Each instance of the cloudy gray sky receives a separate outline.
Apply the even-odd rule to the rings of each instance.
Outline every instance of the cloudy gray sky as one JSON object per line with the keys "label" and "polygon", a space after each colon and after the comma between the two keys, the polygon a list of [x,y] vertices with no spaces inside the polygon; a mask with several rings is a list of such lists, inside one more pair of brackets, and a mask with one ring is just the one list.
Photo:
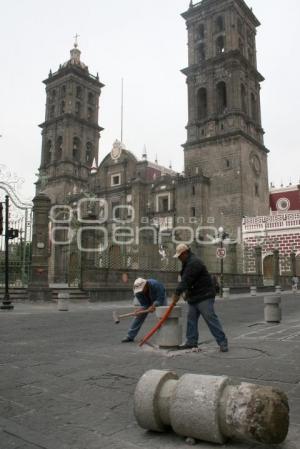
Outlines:
{"label": "cloudy gray sky", "polygon": [[[73,44],[73,36],[78,33],[82,59],[89,67],[92,73],[99,72],[101,80],[106,86],[103,90],[100,108],[100,125],[105,128],[100,143],[100,160],[110,151],[113,141],[120,136],[120,103],[121,77],[125,79],[125,118],[124,141],[128,149],[140,156],[145,144],[150,158],[154,160],[157,152],[159,162],[168,165],[171,159],[175,169],[181,171],[183,167],[183,152],[181,145],[186,140],[185,127],[187,120],[187,100],[185,78],[179,70],[187,65],[187,38],[184,20],[179,15],[188,8],[189,0],[51,0],[29,0],[18,2],[0,0],[1,11],[0,22],[1,61],[0,108],[0,164],[4,164],[24,178],[23,195],[32,198],[34,191],[33,184],[40,160],[41,137],[38,125],[44,118],[45,96],[42,80],[46,78],[50,68],[55,71],[60,64],[69,59],[69,51]],[[298,0],[247,0],[248,5],[252,7],[262,24],[258,31],[257,45],[259,69],[266,79],[262,86],[262,111],[263,125],[266,132],[265,143],[271,152],[269,158],[269,180],[279,184],[300,181],[300,162],[298,133],[300,104],[299,85],[299,28],[300,4]]]}

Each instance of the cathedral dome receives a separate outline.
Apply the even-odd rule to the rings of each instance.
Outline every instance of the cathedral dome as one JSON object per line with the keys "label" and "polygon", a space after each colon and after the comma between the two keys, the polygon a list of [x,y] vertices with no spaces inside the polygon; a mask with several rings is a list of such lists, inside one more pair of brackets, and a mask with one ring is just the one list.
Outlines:
{"label": "cathedral dome", "polygon": [[75,66],[79,67],[84,70],[88,71],[88,66],[85,65],[80,59],[81,52],[78,48],[78,45],[75,41],[74,48],[70,50],[70,59],[63,64],[61,68],[65,68]]}

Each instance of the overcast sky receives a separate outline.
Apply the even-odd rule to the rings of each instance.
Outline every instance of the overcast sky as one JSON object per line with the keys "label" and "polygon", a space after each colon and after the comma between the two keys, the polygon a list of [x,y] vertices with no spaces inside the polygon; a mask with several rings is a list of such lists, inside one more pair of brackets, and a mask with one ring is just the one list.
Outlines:
{"label": "overcast sky", "polygon": [[[61,63],[69,59],[69,51],[73,45],[73,36],[78,33],[82,59],[89,67],[91,73],[99,72],[101,81],[106,85],[102,92],[100,108],[100,125],[105,128],[100,141],[99,161],[110,151],[114,140],[120,137],[120,105],[121,77],[125,80],[125,107],[124,144],[140,158],[145,144],[150,159],[154,160],[157,153],[159,162],[168,165],[171,159],[174,168],[180,172],[183,168],[183,152],[181,145],[186,140],[187,98],[185,78],[179,71],[187,65],[187,38],[184,20],[179,15],[188,8],[189,0],[51,0],[26,0],[19,2],[0,0],[1,11],[0,22],[1,61],[0,108],[0,161],[25,179],[22,195],[32,198],[34,193],[33,183],[40,163],[41,137],[38,124],[44,121],[45,93],[42,82],[48,75],[50,67],[54,72]],[[300,163],[298,134],[300,105],[299,84],[299,28],[300,6],[299,0],[247,0],[248,4],[262,23],[257,36],[258,68],[267,80],[262,84],[262,115],[266,146],[270,149],[269,164],[269,179],[278,185],[298,182],[300,177]]]}

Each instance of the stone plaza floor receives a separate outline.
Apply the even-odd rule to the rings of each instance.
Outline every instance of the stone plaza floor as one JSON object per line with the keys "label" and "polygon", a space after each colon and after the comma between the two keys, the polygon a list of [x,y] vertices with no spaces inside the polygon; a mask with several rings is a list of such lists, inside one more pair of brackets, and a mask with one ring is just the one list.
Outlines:
{"label": "stone plaza floor", "polygon": [[[128,312],[129,304],[87,303],[71,304],[69,312],[59,312],[55,304],[40,304],[16,303],[13,312],[0,311],[0,449],[166,449],[189,448],[184,439],[172,433],[160,434],[145,431],[136,424],[133,414],[133,393],[140,376],[149,369],[175,370],[179,375],[188,372],[193,373],[231,376],[239,380],[278,387],[288,394],[290,406],[290,430],[286,443],[272,448],[300,449],[300,295],[285,294],[282,299],[283,319],[280,325],[268,325],[263,322],[263,297],[236,296],[229,300],[217,300],[216,310],[222,321],[230,342],[230,352],[224,354],[219,352],[203,321],[200,321],[201,352],[172,352],[160,351],[149,346],[140,349],[137,344],[121,344],[120,340],[125,336],[129,321],[125,320],[116,326],[112,319],[112,310]],[[230,441],[224,447],[199,441],[195,447],[202,449],[228,448],[233,449],[259,449],[267,446],[251,443],[243,443]],[[150,316],[142,329],[141,337],[152,327],[155,318]]]}

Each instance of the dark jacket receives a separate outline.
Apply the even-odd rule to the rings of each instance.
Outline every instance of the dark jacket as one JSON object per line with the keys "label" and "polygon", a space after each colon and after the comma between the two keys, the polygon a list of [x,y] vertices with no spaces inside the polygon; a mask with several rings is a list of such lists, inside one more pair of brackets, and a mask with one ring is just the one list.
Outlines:
{"label": "dark jacket", "polygon": [[216,293],[211,276],[208,272],[206,267],[202,261],[195,255],[191,251],[189,255],[182,267],[181,273],[181,281],[178,285],[176,292],[177,295],[181,295],[182,293],[186,292],[186,299],[188,303],[195,303],[203,301],[211,298],[215,298]]}

